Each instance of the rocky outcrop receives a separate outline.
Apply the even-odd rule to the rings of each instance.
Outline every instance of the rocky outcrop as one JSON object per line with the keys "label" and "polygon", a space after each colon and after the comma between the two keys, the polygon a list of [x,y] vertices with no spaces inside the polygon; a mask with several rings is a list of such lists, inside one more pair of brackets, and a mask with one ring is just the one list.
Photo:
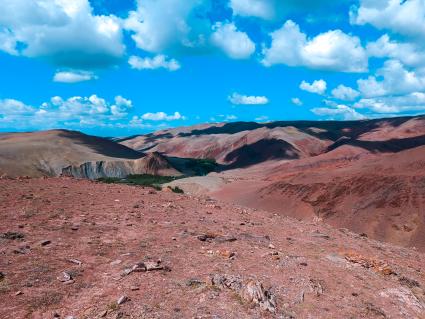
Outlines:
{"label": "rocky outcrop", "polygon": [[91,179],[96,179],[106,177],[119,178],[123,178],[133,174],[145,174],[167,176],[180,176],[181,173],[172,167],[166,158],[158,153],[150,153],[144,157],[136,160],[108,161],[93,161],[84,163],[78,166],[68,166],[62,170],[62,175],[71,177]]}
{"label": "rocky outcrop", "polygon": [[216,274],[211,277],[211,285],[216,287],[220,289],[225,288],[229,289],[233,291],[240,297],[242,301],[249,303],[255,306],[259,306],[263,310],[265,310],[275,314],[276,310],[276,303],[274,294],[269,290],[264,289],[263,284],[257,280],[250,280],[244,281],[238,276]]}

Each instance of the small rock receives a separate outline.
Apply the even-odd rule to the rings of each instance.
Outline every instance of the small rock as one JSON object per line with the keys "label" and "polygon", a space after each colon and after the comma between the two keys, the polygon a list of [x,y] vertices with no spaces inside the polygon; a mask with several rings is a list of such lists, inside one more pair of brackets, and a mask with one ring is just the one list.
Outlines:
{"label": "small rock", "polygon": [[237,240],[237,238],[233,236],[220,236],[216,238],[215,241],[219,243],[229,242],[233,242]]}
{"label": "small rock", "polygon": [[210,239],[214,239],[215,237],[216,236],[205,234],[197,236],[197,239],[203,242],[204,242]]}
{"label": "small rock", "polygon": [[55,312],[53,315],[53,318],[60,318],[60,315],[59,314]]}
{"label": "small rock", "polygon": [[316,297],[318,297],[324,293],[324,283],[322,280],[310,279],[310,291],[316,295]]}
{"label": "small rock", "polygon": [[72,227],[71,225],[71,230],[75,231],[79,230],[79,226],[77,225],[73,225]]}
{"label": "small rock", "polygon": [[176,237],[172,237],[172,240],[175,241],[178,239]]}
{"label": "small rock", "polygon": [[67,272],[62,272],[61,276],[57,277],[58,280],[65,283],[72,280],[72,276]]}
{"label": "small rock", "polygon": [[268,247],[270,249],[275,249],[275,246],[273,244],[269,244]]}
{"label": "small rock", "polygon": [[25,236],[24,234],[17,232],[7,232],[0,235],[0,238],[11,240],[20,240],[24,238]]}
{"label": "small rock", "polygon": [[132,267],[131,271],[134,272],[143,272],[147,271],[145,263],[141,262],[136,264]]}
{"label": "small rock", "polygon": [[161,270],[165,268],[162,266],[160,261],[157,262],[146,262],[144,263],[147,271]]}
{"label": "small rock", "polygon": [[130,288],[131,291],[137,291],[141,289],[137,286],[133,286],[131,287]]}
{"label": "small rock", "polygon": [[42,246],[46,246],[52,243],[51,242],[50,240],[44,240],[40,242],[41,247]]}
{"label": "small rock", "polygon": [[132,273],[133,271],[134,270],[130,268],[126,268],[126,270],[125,268],[121,275],[123,277],[128,275]]}
{"label": "small rock", "polygon": [[76,259],[68,259],[68,261],[77,265],[80,266],[82,265],[82,262]]}
{"label": "small rock", "polygon": [[116,261],[113,261],[109,264],[113,266],[123,263],[122,262],[122,260],[115,260]]}
{"label": "small rock", "polygon": [[419,287],[420,287],[420,284],[415,280],[410,279],[404,276],[403,275],[400,279],[399,277],[399,282],[403,285],[404,285],[410,288]]}
{"label": "small rock", "polygon": [[201,286],[205,284],[205,282],[201,281],[202,280],[192,278],[192,279],[187,280],[186,282],[186,286],[191,287],[197,287]]}
{"label": "small rock", "polygon": [[117,304],[120,305],[130,300],[129,299],[127,296],[122,296],[117,300]]}
{"label": "small rock", "polygon": [[320,238],[329,240],[330,239],[330,235],[329,237],[328,235],[317,232],[313,233],[311,236],[316,238]]}
{"label": "small rock", "polygon": [[16,254],[26,254],[30,252],[30,246],[27,245],[27,246],[20,247],[12,251]]}
{"label": "small rock", "polygon": [[18,296],[23,294],[23,292],[21,291],[17,291],[15,294],[15,296]]}
{"label": "small rock", "polygon": [[105,317],[108,313],[108,312],[109,311],[106,310],[102,311],[99,315],[100,319],[101,318]]}
{"label": "small rock", "polygon": [[2,272],[0,272],[0,282],[4,280],[5,276],[6,275]]}
{"label": "small rock", "polygon": [[261,282],[254,280],[250,280],[246,281],[242,280],[239,276],[223,275],[216,274],[211,277],[211,284],[219,288],[226,288],[231,290],[238,294],[244,301],[257,305],[262,309],[274,313],[276,312],[276,303],[274,294],[269,290],[265,290]]}
{"label": "small rock", "polygon": [[228,250],[221,250],[217,252],[219,253],[218,254],[223,257],[231,259],[230,258],[236,257],[235,256],[236,254],[235,253]]}

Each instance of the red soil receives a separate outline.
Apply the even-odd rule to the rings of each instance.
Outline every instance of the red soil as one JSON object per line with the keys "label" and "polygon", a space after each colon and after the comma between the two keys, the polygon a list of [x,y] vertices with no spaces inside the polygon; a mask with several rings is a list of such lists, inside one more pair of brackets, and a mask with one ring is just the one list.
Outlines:
{"label": "red soil", "polygon": [[[335,229],[320,222],[301,222],[265,211],[258,211],[218,202],[214,200],[121,185],[109,185],[80,180],[47,179],[0,180],[0,235],[0,273],[0,318],[53,318],[54,312],[62,318],[70,316],[77,318],[170,318],[425,318],[424,272],[425,256],[415,251],[377,242],[341,229]],[[276,308],[272,312],[260,309],[261,302],[249,302],[245,295],[251,291],[263,292],[267,290],[275,299]],[[146,272],[136,272],[122,276],[123,271],[140,262],[159,260],[168,269]],[[212,286],[210,278],[214,274],[214,284],[220,277],[228,286]],[[63,272],[72,277],[72,282],[67,283],[57,280],[66,277]],[[129,298],[122,304],[117,306],[117,301],[122,295]],[[81,266],[69,261],[81,261]],[[258,288],[259,283],[263,285],[264,291]],[[43,246],[42,241],[52,241]]]}

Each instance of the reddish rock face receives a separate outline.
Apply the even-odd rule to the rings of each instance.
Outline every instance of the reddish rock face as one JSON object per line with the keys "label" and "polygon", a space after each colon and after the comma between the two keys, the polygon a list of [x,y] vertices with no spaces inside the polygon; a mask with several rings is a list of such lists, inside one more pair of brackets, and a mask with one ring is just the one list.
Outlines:
{"label": "reddish rock face", "polygon": [[[202,197],[196,197],[121,185],[112,185],[65,178],[0,180],[0,240],[0,318],[132,318],[365,318],[423,318],[425,314],[424,275],[425,256],[417,251],[375,241],[342,229],[336,229],[319,221],[303,222],[266,211],[249,209]],[[233,252],[232,258],[226,258],[219,252]],[[47,240],[51,242],[43,247],[40,243]]]}

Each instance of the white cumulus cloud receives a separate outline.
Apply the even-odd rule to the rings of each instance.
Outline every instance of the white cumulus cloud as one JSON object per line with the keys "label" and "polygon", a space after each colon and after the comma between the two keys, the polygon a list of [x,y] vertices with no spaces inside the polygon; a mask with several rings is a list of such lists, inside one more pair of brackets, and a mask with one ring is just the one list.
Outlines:
{"label": "white cumulus cloud", "polygon": [[251,17],[256,17],[269,20],[275,18],[277,11],[277,7],[279,0],[230,0],[230,5],[233,10],[233,14],[235,15]]}
{"label": "white cumulus cloud", "polygon": [[56,72],[53,79],[55,82],[68,83],[74,83],[92,80],[97,78],[97,77],[93,72],[83,71],[59,71],[57,72]]}
{"label": "white cumulus cloud", "polygon": [[65,99],[59,96],[54,96],[48,101],[43,103],[39,106],[31,106],[17,100],[11,99],[0,100],[0,114],[3,114],[0,118],[0,127],[5,128],[9,128],[13,127],[20,128],[37,128],[42,129],[59,127],[72,127],[76,128],[86,126],[105,126],[126,119],[132,107],[132,102],[129,100],[120,96],[115,97],[115,101],[111,103],[96,95],[92,95],[87,97],[76,96]]}
{"label": "white cumulus cloud", "polygon": [[334,120],[358,120],[365,119],[365,116],[357,112],[357,111],[350,107],[346,105],[341,105],[339,104],[332,107],[313,108],[311,111],[316,115],[326,117],[327,119]]}
{"label": "white cumulus cloud", "polygon": [[88,0],[75,0],[71,1],[63,0],[48,1],[44,0],[1,0],[0,27],[0,49],[11,54],[45,59],[58,66],[76,69],[88,69],[108,66],[117,63],[124,53],[125,48],[122,42],[122,32],[119,19],[112,15],[94,15]]}
{"label": "white cumulus cloud", "polygon": [[164,112],[157,112],[155,113],[147,113],[143,114],[140,118],[144,120],[157,121],[168,121],[179,120],[183,120],[186,118],[179,113],[180,112],[176,112],[173,114],[169,115]]}
{"label": "white cumulus cloud", "polygon": [[138,0],[136,10],[130,12],[128,17],[124,22],[124,27],[132,33],[132,38],[135,42],[138,48],[152,53],[177,52],[196,49],[205,48],[209,36],[211,32],[211,22],[201,14],[202,10],[206,10],[206,1],[192,0]]}
{"label": "white cumulus cloud", "polygon": [[400,96],[393,96],[362,99],[358,102],[354,104],[355,108],[363,109],[367,109],[380,114],[396,114],[402,112],[425,112],[425,93],[421,92],[414,92],[409,94]]}
{"label": "white cumulus cloud", "polygon": [[158,69],[162,68],[171,71],[178,71],[181,67],[180,63],[174,59],[169,59],[164,55],[159,54],[152,58],[143,58],[136,56],[131,56],[128,62],[133,69],[141,70],[144,69]]}
{"label": "white cumulus cloud", "polygon": [[322,95],[326,92],[327,88],[327,82],[321,79],[320,80],[316,80],[312,83],[311,84],[305,81],[302,81],[300,85],[300,89],[301,89],[308,92],[317,94]]}
{"label": "white cumulus cloud", "polygon": [[301,32],[299,26],[290,19],[278,30],[271,33],[271,46],[264,49],[263,52],[264,57],[262,63],[266,66],[270,66],[276,64],[285,64],[291,66],[304,66],[316,69],[358,73],[368,71],[368,57],[358,37],[348,35],[340,30],[333,30],[318,35],[312,38],[308,38],[306,34]]}
{"label": "white cumulus cloud", "polygon": [[339,86],[332,90],[332,96],[337,99],[345,101],[352,101],[359,97],[360,93],[352,88],[350,87],[345,86],[341,84]]}
{"label": "white cumulus cloud", "polygon": [[246,33],[237,30],[235,24],[231,23],[221,24],[223,23],[217,23],[214,27],[214,32],[211,36],[211,40],[214,45],[219,48],[223,51],[230,57],[236,59],[245,59],[250,57],[255,51],[255,43],[250,39]]}
{"label": "white cumulus cloud", "polygon": [[375,97],[389,95],[401,95],[419,91],[425,90],[425,70],[421,69],[407,69],[399,60],[387,60],[382,68],[378,69],[375,76],[370,76],[366,79],[361,79],[357,81],[359,89],[363,96],[364,97]]}
{"label": "white cumulus cloud", "polygon": [[409,0],[405,1],[399,0],[361,0],[359,6],[353,8],[350,12],[350,17],[351,23],[361,25],[369,24],[379,29],[387,29],[399,34],[411,37],[425,39],[425,2],[422,0]]}
{"label": "white cumulus cloud", "polygon": [[292,98],[291,101],[294,105],[301,106],[303,105],[303,103],[301,99],[297,98]]}
{"label": "white cumulus cloud", "polygon": [[416,67],[425,65],[425,48],[417,44],[409,42],[399,42],[391,40],[389,35],[386,34],[382,36],[375,42],[370,42],[367,46],[367,51],[369,56],[379,58],[389,58],[398,60],[407,66],[411,66]]}
{"label": "white cumulus cloud", "polygon": [[263,96],[252,96],[242,95],[238,93],[233,93],[232,95],[228,97],[229,100],[232,104],[237,105],[264,105],[269,103],[269,101],[267,97]]}

